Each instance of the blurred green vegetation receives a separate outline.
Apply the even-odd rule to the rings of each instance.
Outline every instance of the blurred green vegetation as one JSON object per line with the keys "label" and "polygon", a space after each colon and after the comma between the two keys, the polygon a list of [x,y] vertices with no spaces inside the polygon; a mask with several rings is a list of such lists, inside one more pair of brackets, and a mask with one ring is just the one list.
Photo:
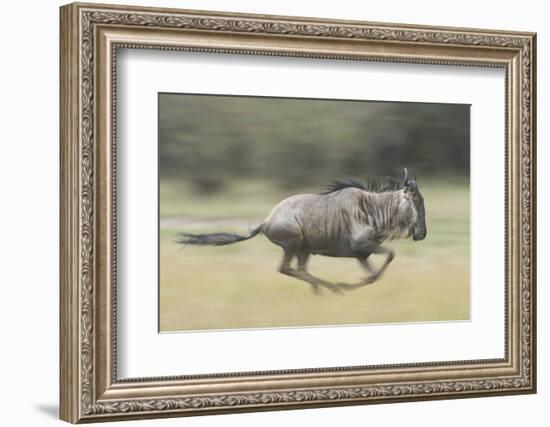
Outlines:
{"label": "blurred green vegetation", "polygon": [[301,188],[340,178],[391,175],[401,176],[403,165],[415,170],[419,179],[444,176],[469,176],[469,105],[321,100],[168,94],[160,94],[159,99],[159,157],[161,178],[175,178],[187,181],[200,194],[221,193],[233,179],[266,179],[283,188]]}

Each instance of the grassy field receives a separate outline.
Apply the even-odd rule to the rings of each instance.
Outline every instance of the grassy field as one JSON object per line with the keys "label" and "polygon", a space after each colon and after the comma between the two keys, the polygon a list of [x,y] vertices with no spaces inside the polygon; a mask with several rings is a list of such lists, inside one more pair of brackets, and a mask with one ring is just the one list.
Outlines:
{"label": "grassy field", "polygon": [[[297,192],[320,191],[316,188],[294,191],[274,190],[264,183],[255,182],[232,186],[222,194],[210,197],[196,196],[185,186],[163,181],[161,186],[160,279],[160,331],[171,331],[351,324],[468,320],[470,315],[469,262],[469,192],[467,186],[454,183],[423,183],[421,190],[425,198],[428,234],[425,241],[394,241],[387,244],[396,250],[396,257],[380,281],[360,289],[340,295],[324,292],[320,297],[313,294],[308,284],[280,274],[276,271],[283,252],[261,235],[251,240],[226,247],[181,247],[174,242],[177,231],[203,232],[229,230],[245,233],[252,226],[259,224],[279,201]],[[364,276],[356,260],[316,256],[311,258],[309,268],[314,275],[335,282],[355,282]],[[382,260],[373,257],[374,264]]]}

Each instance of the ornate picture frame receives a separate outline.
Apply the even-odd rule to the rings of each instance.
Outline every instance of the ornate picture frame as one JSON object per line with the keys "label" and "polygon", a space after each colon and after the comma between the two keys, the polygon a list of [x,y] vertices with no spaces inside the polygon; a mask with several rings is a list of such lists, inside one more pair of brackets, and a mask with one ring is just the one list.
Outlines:
{"label": "ornate picture frame", "polygon": [[[344,21],[75,3],[61,7],[60,134],[61,138],[60,301],[60,418],[71,423],[268,410],[486,396],[536,392],[536,151],[535,140],[536,36],[532,33]],[[127,379],[117,379],[116,206],[116,61],[119,48],[148,49],[349,60],[492,67],[504,68],[506,76],[505,101],[506,109],[505,222],[505,327],[504,358],[496,359],[372,366],[343,366],[332,368]]]}

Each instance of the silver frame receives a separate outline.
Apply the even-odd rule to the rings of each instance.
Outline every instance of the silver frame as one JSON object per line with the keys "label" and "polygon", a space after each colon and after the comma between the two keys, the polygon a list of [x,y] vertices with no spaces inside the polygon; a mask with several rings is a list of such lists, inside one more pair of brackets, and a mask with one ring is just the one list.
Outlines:
{"label": "silver frame", "polygon": [[[536,391],[535,280],[536,276],[535,91],[535,34],[530,33],[314,19],[76,3],[61,7],[61,83],[60,87],[61,183],[60,346],[61,419],[74,423],[82,422],[296,408],[527,393]],[[116,107],[116,61],[118,48],[183,50],[234,54],[269,55],[351,60],[498,67],[506,69],[506,173],[503,177],[506,188],[506,260],[505,357],[501,359],[372,366],[362,366],[156,378],[118,379],[116,371]]]}

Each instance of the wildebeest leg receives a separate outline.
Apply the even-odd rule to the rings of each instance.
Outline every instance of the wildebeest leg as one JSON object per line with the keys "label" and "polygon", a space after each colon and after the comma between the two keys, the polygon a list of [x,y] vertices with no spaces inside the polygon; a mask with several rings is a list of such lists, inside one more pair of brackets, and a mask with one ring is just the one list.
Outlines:
{"label": "wildebeest leg", "polygon": [[380,246],[376,246],[372,251],[372,253],[381,254],[387,254],[386,258],[383,264],[377,272],[376,272],[367,279],[368,283],[371,283],[379,279],[386,269],[389,264],[391,263],[395,256],[394,250]]}
{"label": "wildebeest leg", "polygon": [[306,252],[302,252],[297,255],[298,261],[298,273],[302,276],[302,280],[304,280],[311,284],[312,284],[314,292],[318,294],[318,286],[324,287],[330,290],[335,293],[341,293],[340,288],[336,285],[332,283],[323,280],[314,276],[307,271],[307,262],[309,258],[310,254]]}
{"label": "wildebeest leg", "polygon": [[[356,258],[363,267],[366,270],[371,274],[363,280],[355,284],[351,284],[339,283],[338,286],[345,290],[353,290],[367,285],[373,283],[379,279],[389,264],[390,264],[394,257],[394,253],[393,250],[380,246],[376,246],[369,249],[369,255]],[[368,257],[371,253],[380,254],[387,254],[386,258],[383,264],[377,272],[373,272],[371,267],[368,261]]]}
{"label": "wildebeest leg", "polygon": [[279,269],[281,273],[309,283],[312,287],[313,292],[318,295],[319,291],[319,286],[325,287],[334,292],[342,292],[336,285],[322,280],[308,273],[306,269],[307,261],[309,257],[309,253],[301,253],[297,254],[298,262],[298,269],[293,269],[290,265],[290,263],[295,254],[290,251],[285,249],[283,260]]}
{"label": "wildebeest leg", "polygon": [[368,260],[368,256],[363,258],[361,257],[357,258],[358,261],[365,271],[369,273],[370,276],[369,277],[373,275],[374,273],[370,264]]}
{"label": "wildebeest leg", "polygon": [[[306,280],[302,276],[302,272],[298,270],[292,268],[290,264],[295,254],[291,251],[287,249],[284,249],[284,254],[283,259],[279,268],[279,272],[286,275],[296,278],[300,280]],[[315,294],[319,293],[318,285],[308,282],[312,285],[312,289]]]}

